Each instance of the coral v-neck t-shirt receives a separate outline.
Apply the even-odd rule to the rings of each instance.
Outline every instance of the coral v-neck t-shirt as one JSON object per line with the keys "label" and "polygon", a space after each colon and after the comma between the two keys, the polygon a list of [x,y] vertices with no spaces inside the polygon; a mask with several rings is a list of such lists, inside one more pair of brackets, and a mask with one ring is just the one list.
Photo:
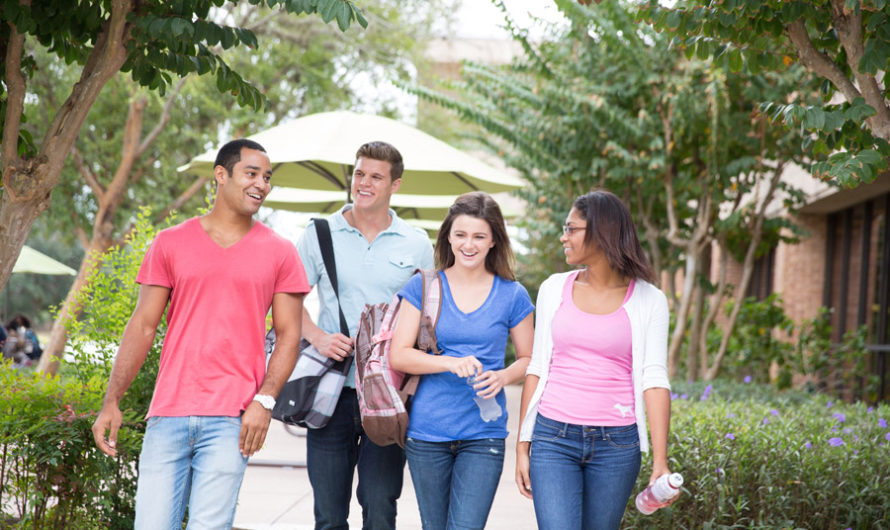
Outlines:
{"label": "coral v-neck t-shirt", "polygon": [[219,246],[204,230],[197,217],[159,232],[146,254],[136,280],[140,284],[166,287],[171,289],[166,319],[167,329],[162,349],[158,377],[148,416],[238,416],[248,405],[261,385],[265,375],[264,339],[267,315],[275,293],[306,293],[310,289],[295,246],[258,221],[238,242],[226,248]]}

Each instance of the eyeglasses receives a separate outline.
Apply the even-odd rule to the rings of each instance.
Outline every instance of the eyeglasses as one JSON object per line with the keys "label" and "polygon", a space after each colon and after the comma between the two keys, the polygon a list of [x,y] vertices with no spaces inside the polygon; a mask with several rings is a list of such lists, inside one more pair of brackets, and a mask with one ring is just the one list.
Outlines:
{"label": "eyeglasses", "polygon": [[577,227],[566,224],[562,226],[562,230],[564,235],[569,236],[573,235],[574,233],[578,231],[582,231],[586,229],[585,227]]}

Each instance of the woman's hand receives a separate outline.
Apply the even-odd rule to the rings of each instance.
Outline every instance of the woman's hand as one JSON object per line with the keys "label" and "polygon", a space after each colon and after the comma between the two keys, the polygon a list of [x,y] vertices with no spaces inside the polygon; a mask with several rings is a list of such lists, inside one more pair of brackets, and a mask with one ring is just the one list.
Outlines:
{"label": "woman's hand", "polygon": [[515,480],[521,494],[530,499],[532,498],[532,492],[529,471],[530,442],[518,442],[517,447]]}
{"label": "woman's hand", "polygon": [[495,397],[507,383],[507,377],[503,370],[486,371],[476,377],[474,387],[478,396],[486,399]]}
{"label": "woman's hand", "polygon": [[474,356],[471,355],[466,357],[450,357],[450,362],[449,371],[460,377],[465,378],[473,375],[477,375],[481,373],[483,368],[481,362]]}

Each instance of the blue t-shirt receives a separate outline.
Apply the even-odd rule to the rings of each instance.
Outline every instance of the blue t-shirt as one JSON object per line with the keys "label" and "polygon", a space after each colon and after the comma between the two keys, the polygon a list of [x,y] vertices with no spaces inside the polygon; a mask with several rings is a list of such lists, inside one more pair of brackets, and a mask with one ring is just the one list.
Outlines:
{"label": "blue t-shirt", "polygon": [[[442,304],[436,328],[437,343],[444,355],[455,357],[475,356],[483,365],[483,371],[503,369],[506,344],[510,331],[535,309],[525,288],[519,283],[496,276],[487,298],[479,308],[470,313],[464,313],[455,305],[445,274],[440,271],[439,276],[442,282]],[[434,442],[491,438],[502,439],[508,437],[505,392],[500,392],[495,398],[504,412],[496,421],[484,422],[473,399],[475,393],[465,380],[450,372],[424,375],[412,402],[407,436],[420,440]],[[419,274],[413,276],[399,292],[399,296],[419,309],[422,296],[422,279]]]}

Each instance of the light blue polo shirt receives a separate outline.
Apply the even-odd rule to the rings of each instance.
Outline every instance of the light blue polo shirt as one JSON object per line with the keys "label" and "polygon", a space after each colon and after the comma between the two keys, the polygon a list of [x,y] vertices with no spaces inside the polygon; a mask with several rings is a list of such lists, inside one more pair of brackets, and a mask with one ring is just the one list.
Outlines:
{"label": "light blue polo shirt", "polygon": [[[346,205],[328,218],[333,244],[340,299],[351,337],[355,336],[364,304],[389,303],[397,291],[409,280],[416,269],[433,269],[433,249],[427,234],[421,229],[413,227],[398,217],[393,210],[389,210],[392,221],[389,227],[380,233],[369,243],[359,230],[349,224],[343,214],[353,206]],[[297,244],[297,248],[310,285],[317,286],[319,301],[319,313],[316,325],[327,333],[335,333],[340,331],[337,301],[323,263],[314,222],[310,222]],[[354,388],[354,364],[344,383]]]}

